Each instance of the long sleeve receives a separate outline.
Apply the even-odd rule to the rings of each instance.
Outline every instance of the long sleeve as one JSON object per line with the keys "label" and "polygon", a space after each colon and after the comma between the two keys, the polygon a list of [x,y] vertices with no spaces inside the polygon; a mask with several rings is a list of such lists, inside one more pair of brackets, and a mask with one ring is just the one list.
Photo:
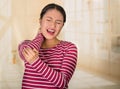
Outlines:
{"label": "long sleeve", "polygon": [[20,45],[19,43],[18,49],[20,57],[26,62],[26,61],[23,55],[22,54],[23,49],[27,47],[29,47],[33,49],[34,48],[37,50],[39,50],[44,39],[41,33],[38,33],[36,37],[32,40],[24,40]]}
{"label": "long sleeve", "polygon": [[31,67],[36,71],[50,82],[55,86],[59,88],[60,89],[66,89],[66,84],[67,86],[74,72],[76,66],[77,60],[77,49],[75,45],[71,44],[71,45],[68,46],[70,47],[66,47],[68,48],[64,50],[64,54],[62,63],[60,71],[54,70],[54,69],[50,67],[39,58],[38,59],[37,61],[30,65],[29,64],[25,66],[29,67],[27,68]]}

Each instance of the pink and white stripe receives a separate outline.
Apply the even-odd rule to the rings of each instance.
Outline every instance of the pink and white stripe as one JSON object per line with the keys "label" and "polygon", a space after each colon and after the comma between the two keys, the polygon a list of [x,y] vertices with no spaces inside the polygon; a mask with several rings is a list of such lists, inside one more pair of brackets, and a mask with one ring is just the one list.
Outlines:
{"label": "pink and white stripe", "polygon": [[[65,41],[61,41],[59,44],[52,48],[45,49],[41,48],[40,47],[43,41],[43,36],[40,34],[38,34],[34,40],[30,41],[26,41],[22,42],[19,46],[19,52],[20,56],[25,62],[25,70],[23,78],[22,87],[22,89],[66,89],[68,88],[68,84],[74,72],[76,66],[77,60],[77,49],[75,45],[73,43]],[[26,61],[25,60],[22,54],[22,49],[23,51],[24,47],[28,47],[28,46],[32,48],[36,48],[39,52],[39,56],[34,63],[30,64]]]}

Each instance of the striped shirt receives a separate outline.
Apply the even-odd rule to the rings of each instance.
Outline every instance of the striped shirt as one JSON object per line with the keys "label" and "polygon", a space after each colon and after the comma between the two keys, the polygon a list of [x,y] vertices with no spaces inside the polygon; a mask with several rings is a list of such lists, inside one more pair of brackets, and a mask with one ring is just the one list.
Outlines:
{"label": "striped shirt", "polygon": [[[19,54],[22,60],[23,59],[25,63],[25,70],[22,83],[22,89],[66,89],[68,88],[68,84],[75,70],[76,65],[77,61],[77,49],[75,45],[73,43],[65,41],[59,41],[61,42],[54,47],[50,48],[41,48],[41,45],[43,41],[43,36],[40,34],[38,34],[32,41],[28,40],[26,40],[19,45]],[[28,47],[29,46],[31,48],[36,48],[39,52],[39,58],[38,58],[31,64],[30,64],[27,62],[22,54],[22,50],[26,47]]]}

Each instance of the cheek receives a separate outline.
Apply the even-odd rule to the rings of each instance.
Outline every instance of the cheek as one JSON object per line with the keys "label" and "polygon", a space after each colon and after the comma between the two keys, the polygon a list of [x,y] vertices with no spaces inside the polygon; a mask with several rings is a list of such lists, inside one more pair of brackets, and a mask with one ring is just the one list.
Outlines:
{"label": "cheek", "polygon": [[43,20],[40,24],[40,25],[42,28],[45,27],[46,24]]}
{"label": "cheek", "polygon": [[63,27],[63,25],[59,26],[58,25],[59,31],[60,29],[60,32]]}
{"label": "cheek", "polygon": [[44,31],[47,26],[48,25],[44,22],[41,22],[40,24],[41,30],[43,30]]}
{"label": "cheek", "polygon": [[58,26],[57,33],[60,33],[62,29],[63,26],[59,27]]}

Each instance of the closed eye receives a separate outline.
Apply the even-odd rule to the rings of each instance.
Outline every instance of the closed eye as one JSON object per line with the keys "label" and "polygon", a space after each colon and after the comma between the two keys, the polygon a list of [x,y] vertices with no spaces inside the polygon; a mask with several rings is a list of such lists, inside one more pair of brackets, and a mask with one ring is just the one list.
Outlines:
{"label": "closed eye", "polygon": [[62,22],[60,21],[56,21],[57,24],[62,24]]}
{"label": "closed eye", "polygon": [[52,21],[49,19],[47,19],[47,21]]}
{"label": "closed eye", "polygon": [[62,24],[60,22],[56,22],[58,24]]}

